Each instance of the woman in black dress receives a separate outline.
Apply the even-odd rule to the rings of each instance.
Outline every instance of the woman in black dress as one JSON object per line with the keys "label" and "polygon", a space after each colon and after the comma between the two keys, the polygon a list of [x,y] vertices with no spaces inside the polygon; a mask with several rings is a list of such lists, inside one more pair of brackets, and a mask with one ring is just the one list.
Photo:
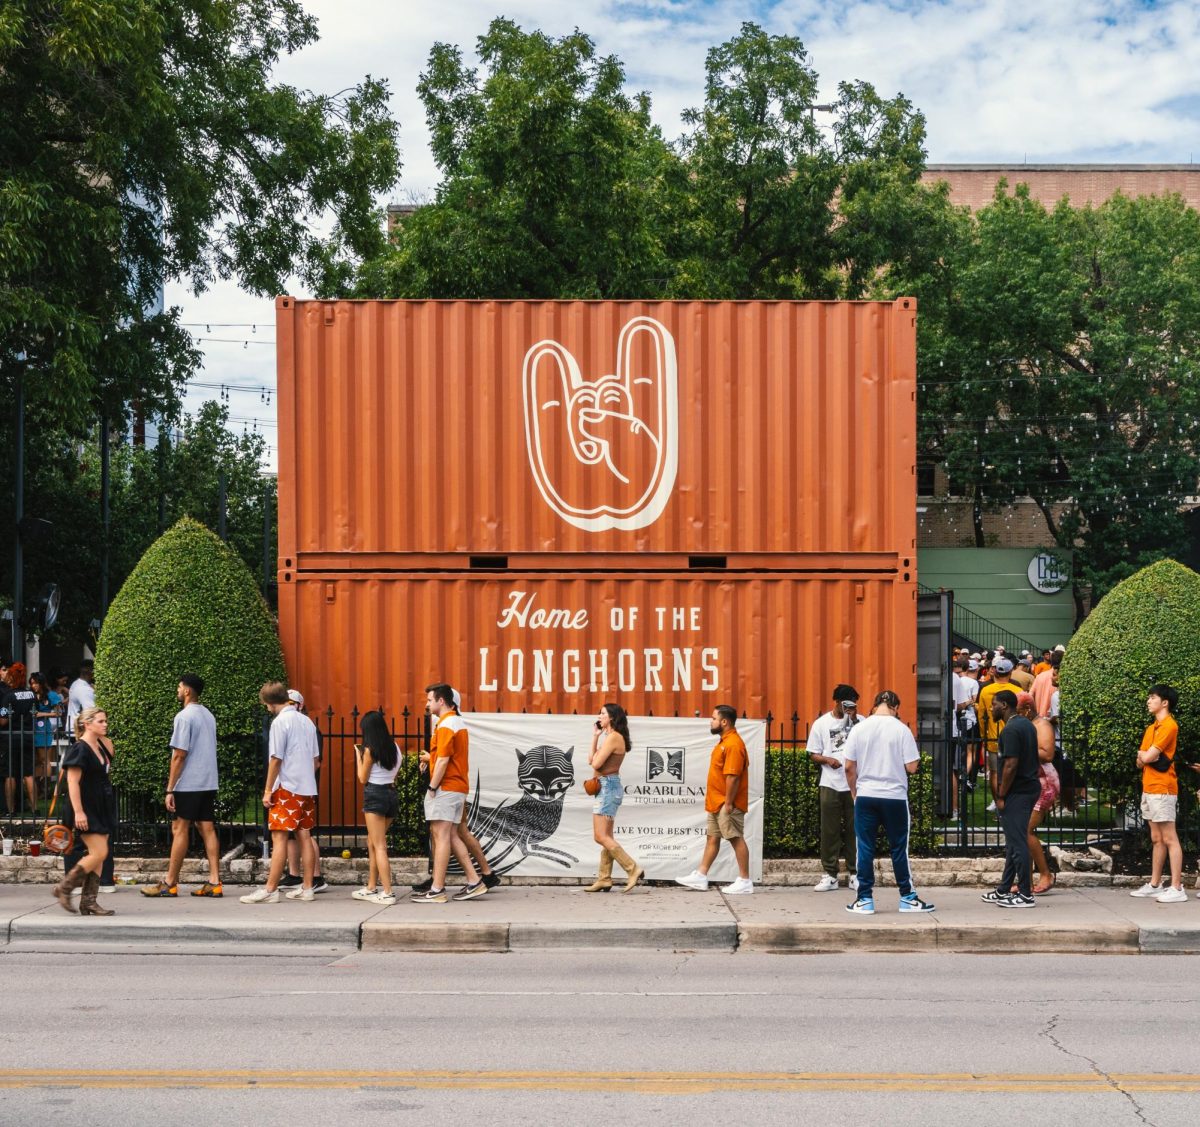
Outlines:
{"label": "woman in black dress", "polygon": [[97,899],[100,883],[100,871],[109,849],[109,836],[116,824],[115,796],[109,776],[112,757],[112,744],[107,739],[107,716],[101,708],[87,708],[80,713],[75,724],[76,741],[65,754],[62,767],[66,770],[74,827],[87,849],[87,855],[69,871],[55,889],[55,895],[64,910],[74,913],[70,894],[82,885],[79,913],[83,915],[112,915],[113,911],[98,907]]}

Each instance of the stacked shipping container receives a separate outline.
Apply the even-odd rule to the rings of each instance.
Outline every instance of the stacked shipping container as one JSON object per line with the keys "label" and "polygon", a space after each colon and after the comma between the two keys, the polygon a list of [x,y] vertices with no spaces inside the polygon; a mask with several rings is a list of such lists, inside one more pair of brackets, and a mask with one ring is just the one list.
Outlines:
{"label": "stacked shipping container", "polygon": [[835,682],[850,679],[866,693],[890,686],[915,705],[915,302],[841,303],[298,301],[278,300],[280,627],[291,679],[318,709],[421,706],[425,683],[446,678],[462,690],[467,708],[482,711],[590,711],[615,698],[632,713],[703,713],[726,701],[753,715],[817,715]]}

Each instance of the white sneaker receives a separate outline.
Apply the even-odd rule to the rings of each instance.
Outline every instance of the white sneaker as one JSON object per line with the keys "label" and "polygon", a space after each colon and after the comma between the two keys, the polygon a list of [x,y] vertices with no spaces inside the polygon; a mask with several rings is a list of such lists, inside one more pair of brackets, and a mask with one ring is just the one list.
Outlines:
{"label": "white sneaker", "polygon": [[707,891],[709,886],[709,877],[705,874],[701,874],[698,870],[694,870],[693,872],[682,878],[676,878],[676,883],[687,888],[700,891]]}
{"label": "white sneaker", "polygon": [[377,889],[369,889],[364,886],[355,889],[351,894],[352,898],[363,901],[373,901],[376,894]]}
{"label": "white sneaker", "polygon": [[1180,887],[1168,886],[1163,892],[1155,897],[1157,903],[1178,903],[1187,902],[1188,898],[1187,893]]}
{"label": "white sneaker", "polygon": [[859,881],[856,875],[850,874],[848,882],[848,888],[851,890],[857,890],[859,887]]}
{"label": "white sneaker", "polygon": [[986,812],[993,813],[997,812],[997,807],[995,802],[993,801],[986,806]]}
{"label": "white sneaker", "polygon": [[752,882],[749,878],[739,878],[732,883],[721,888],[721,892],[727,895],[745,895],[752,894],[754,890]]}
{"label": "white sneaker", "polygon": [[98,891],[102,894],[111,894],[116,892],[116,885],[101,885]]}
{"label": "white sneaker", "polygon": [[817,884],[813,886],[813,890],[817,892],[824,892],[833,891],[838,888],[838,882],[837,878],[824,873],[822,877]]}
{"label": "white sneaker", "polygon": [[240,896],[240,901],[247,904],[278,903],[280,899],[280,894],[278,889],[268,891],[265,887],[261,887],[246,895]]}
{"label": "white sneaker", "polygon": [[370,900],[374,903],[384,906],[394,905],[397,901],[395,895],[391,893],[386,893],[381,889],[371,895]]}
{"label": "white sneaker", "polygon": [[1128,894],[1133,897],[1158,897],[1164,890],[1162,885],[1155,885],[1148,882],[1139,888]]}
{"label": "white sneaker", "polygon": [[286,894],[286,898],[306,902],[312,902],[315,898],[315,893],[312,887],[299,886],[289,890]]}

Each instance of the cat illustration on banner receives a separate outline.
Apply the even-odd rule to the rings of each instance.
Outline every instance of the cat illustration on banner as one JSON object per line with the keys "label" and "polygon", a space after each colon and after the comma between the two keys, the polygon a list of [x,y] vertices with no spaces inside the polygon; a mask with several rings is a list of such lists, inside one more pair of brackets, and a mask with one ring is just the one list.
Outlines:
{"label": "cat illustration on banner", "polygon": [[482,806],[480,796],[480,778],[477,771],[475,794],[468,811],[468,826],[478,840],[494,871],[499,874],[510,872],[528,857],[537,857],[570,868],[578,859],[572,855],[544,844],[557,830],[560,825],[565,797],[574,784],[573,747],[564,750],[550,745],[538,745],[526,751],[517,748],[517,781],[523,796],[514,802],[505,800],[495,807]]}

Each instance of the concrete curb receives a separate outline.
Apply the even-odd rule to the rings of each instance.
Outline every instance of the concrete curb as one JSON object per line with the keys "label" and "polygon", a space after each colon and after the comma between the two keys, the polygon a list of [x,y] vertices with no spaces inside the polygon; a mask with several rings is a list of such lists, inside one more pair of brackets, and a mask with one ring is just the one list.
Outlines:
{"label": "concrete curb", "polygon": [[72,942],[115,944],[148,944],[200,946],[258,944],[274,947],[297,945],[358,949],[360,942],[360,924],[356,922],[342,924],[273,920],[248,920],[234,924],[200,923],[194,921],[137,919],[126,916],[102,917],[71,916],[60,911],[61,919],[41,913],[14,918],[9,927],[9,944]]}

